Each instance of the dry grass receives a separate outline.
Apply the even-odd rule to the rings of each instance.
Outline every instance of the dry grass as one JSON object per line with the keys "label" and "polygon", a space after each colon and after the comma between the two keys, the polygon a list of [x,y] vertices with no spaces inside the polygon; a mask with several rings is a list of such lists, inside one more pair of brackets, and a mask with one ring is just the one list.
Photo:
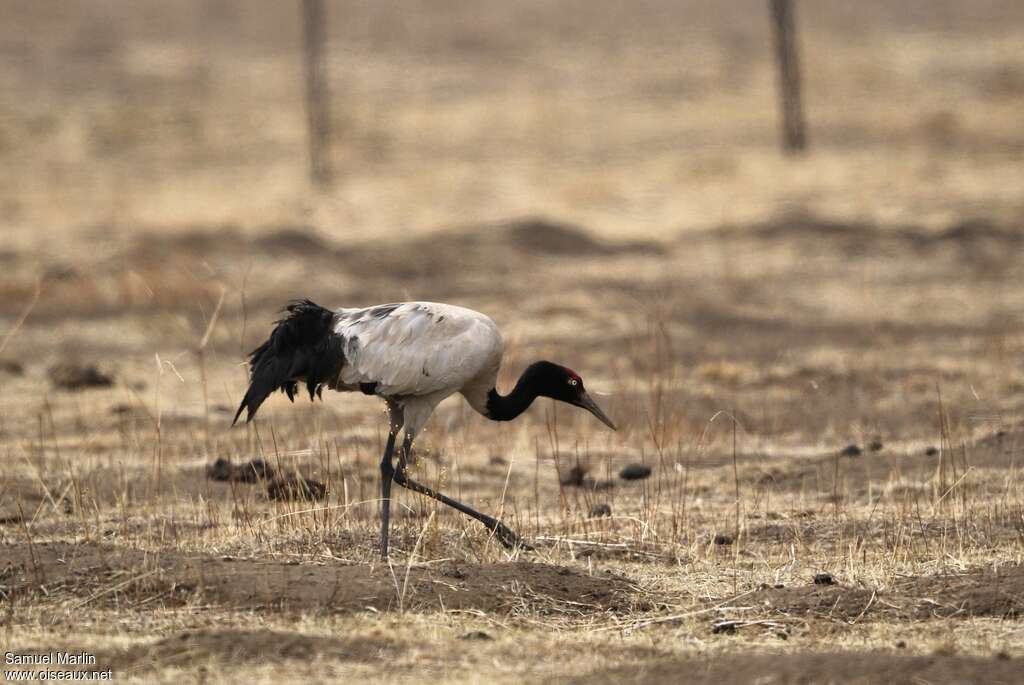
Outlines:
{"label": "dry grass", "polygon": [[[1024,98],[1018,5],[993,2],[969,13],[957,3],[931,3],[924,14],[870,3],[853,16],[842,2],[803,5],[814,154],[799,162],[778,157],[762,3],[646,3],[638,10],[533,3],[417,12],[393,5],[354,6],[335,16],[339,187],[323,196],[306,191],[290,20],[277,3],[245,13],[230,3],[70,6],[58,16],[22,2],[0,35],[22,58],[0,66],[7,114],[1,117],[0,346],[0,641],[14,650],[87,649],[126,680],[331,680],[499,682],[614,681],[642,673],[656,683],[688,670],[720,682],[748,682],[773,667],[780,683],[827,672],[837,682],[964,676],[998,682],[1021,652],[1024,404],[1020,106]],[[458,302],[492,314],[506,335],[505,388],[530,360],[546,357],[577,369],[622,429],[615,434],[570,408],[541,401],[514,424],[489,424],[456,399],[443,403],[418,446],[421,479],[503,517],[538,549],[510,556],[475,523],[400,491],[390,566],[376,559],[378,468],[387,421],[372,398],[331,396],[323,403],[269,401],[253,427],[227,429],[245,382],[242,355],[264,336],[277,306],[296,295],[350,306],[410,298]],[[219,458],[266,460],[280,472],[311,475],[329,486],[324,502],[270,502],[259,484],[209,482],[203,468]],[[72,392],[53,387],[47,372],[56,362],[92,364],[115,377],[114,387]],[[616,474],[634,461],[653,467],[649,480],[624,482]],[[17,38],[45,29],[54,53]],[[585,471],[585,487],[559,484],[571,468]],[[740,669],[735,655],[781,655]]]}

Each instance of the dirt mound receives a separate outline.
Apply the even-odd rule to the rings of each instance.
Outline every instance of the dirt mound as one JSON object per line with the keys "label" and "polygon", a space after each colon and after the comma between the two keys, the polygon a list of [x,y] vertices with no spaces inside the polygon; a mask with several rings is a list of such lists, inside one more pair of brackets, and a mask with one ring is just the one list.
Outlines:
{"label": "dirt mound", "polygon": [[989,685],[1017,683],[1020,679],[1020,665],[1011,660],[1000,658],[963,657],[947,655],[917,656],[903,656],[877,652],[845,652],[816,654],[778,654],[744,655],[740,660],[733,656],[705,659],[666,659],[600,671],[569,681],[581,685],[596,685],[629,682],[657,684],[686,682],[692,685],[738,685],[745,684],[774,685],[818,683],[832,685],[867,685],[871,683],[888,683],[894,685],[929,683],[935,685],[971,683],[985,683]]}
{"label": "dirt mound", "polygon": [[[952,248],[961,256],[973,261],[989,262],[1005,260],[1024,240],[1024,236],[1016,226],[1002,226],[984,218],[970,218],[956,221],[939,230],[917,225],[881,226],[870,222],[836,221],[803,211],[795,211],[757,224],[746,226],[723,226],[708,234],[708,238],[717,240],[742,238],[751,238],[769,243],[790,242],[816,252],[831,248],[850,255],[855,255],[912,250],[919,253],[930,253],[943,248]],[[686,233],[680,236],[680,242],[693,241],[693,234]]]}
{"label": "dirt mound", "polygon": [[174,552],[154,554],[107,545],[56,543],[0,546],[0,556],[7,566],[0,570],[0,588],[6,596],[45,593],[49,596],[67,592],[97,603],[117,602],[120,607],[175,605],[197,598],[206,603],[246,609],[358,611],[370,608],[382,611],[396,609],[428,611],[462,609],[507,613],[526,607],[535,612],[578,614],[603,611],[627,611],[648,605],[624,579],[592,577],[570,568],[524,562],[485,564],[449,564],[439,567],[409,569],[397,564],[393,572],[386,564],[345,566],[333,563],[301,563],[276,560],[184,555]]}
{"label": "dirt mound", "polygon": [[988,569],[976,570],[966,574],[907,579],[897,586],[900,591],[915,597],[914,611],[917,618],[961,616],[989,616],[1003,618],[1018,618],[1024,615],[1024,566],[1008,566],[995,571]]}
{"label": "dirt mound", "polygon": [[862,450],[857,454],[848,448],[812,458],[803,458],[784,464],[774,464],[767,468],[750,469],[746,480],[751,485],[785,491],[816,491],[823,494],[848,493],[862,495],[895,477],[911,483],[926,484],[935,478],[941,458],[952,479],[954,473],[962,474],[968,469],[1008,469],[1024,464],[1024,429],[1002,430],[979,439],[963,448],[956,446],[941,453],[936,449],[923,449],[910,453],[898,453],[885,450]]}
{"label": "dirt mound", "polygon": [[573,225],[536,217],[528,217],[500,224],[489,230],[495,238],[507,244],[507,246],[528,254],[543,255],[563,255],[594,256],[630,253],[658,253],[662,250],[657,244],[645,242],[607,243],[596,240],[583,228]]}
{"label": "dirt mound", "polygon": [[129,251],[130,258],[138,260],[163,259],[172,256],[204,259],[217,256],[231,256],[236,258],[240,254],[264,254],[274,257],[297,255],[313,258],[320,256],[329,257],[336,253],[335,247],[321,238],[313,227],[300,225],[284,226],[248,237],[239,227],[229,225],[212,225],[208,226],[195,226],[183,231],[169,232],[162,230],[147,231],[141,234]]}
{"label": "dirt mound", "polygon": [[312,255],[321,254],[331,255],[335,252],[334,247],[320,238],[314,228],[307,226],[286,226],[275,231],[255,238],[250,243],[250,247],[254,250],[282,254]]}
{"label": "dirt mound", "polygon": [[451,565],[436,569],[411,569],[407,579],[404,567],[396,567],[394,576],[388,567],[293,564],[264,560],[189,559],[175,570],[185,578],[200,582],[195,587],[207,601],[242,608],[321,609],[356,611],[371,607],[381,611],[401,608],[407,610],[468,609],[506,613],[526,604],[535,610],[583,612],[629,609],[632,590],[624,581],[592,578],[568,568],[523,562],[503,564]]}
{"label": "dirt mound", "polygon": [[127,671],[143,671],[201,662],[218,661],[227,664],[277,663],[288,660],[306,661],[317,658],[326,658],[338,661],[375,661],[396,647],[384,639],[323,637],[268,630],[201,630],[180,633],[150,644],[134,645],[128,648],[96,655],[98,664],[120,673]]}
{"label": "dirt mound", "polygon": [[552,221],[541,218],[532,217],[503,224],[494,229],[509,245],[528,253],[545,254],[585,255],[604,254],[608,252],[609,247],[595,240],[581,228],[567,224]]}
{"label": "dirt mound", "polygon": [[506,273],[514,268],[522,268],[523,263],[543,258],[572,256],[594,258],[635,253],[659,253],[664,250],[657,244],[642,241],[606,243],[595,238],[583,228],[542,218],[527,218],[491,224],[464,226],[411,240],[400,250],[396,251],[393,246],[372,244],[353,247],[337,253],[333,259],[344,263],[347,270],[368,278],[382,275],[433,276],[450,269],[461,269],[469,274],[484,269],[489,273]]}
{"label": "dirt mound", "polygon": [[809,584],[811,585],[776,588],[765,588],[755,593],[749,598],[752,604],[758,606],[771,615],[783,614],[849,620],[856,619],[867,614],[876,602],[876,593],[868,589],[846,587],[839,585]]}
{"label": "dirt mound", "polygon": [[797,615],[848,621],[880,619],[897,620],[986,616],[1000,618],[1016,618],[1024,614],[1024,566],[1007,566],[998,570],[980,569],[965,574],[903,578],[890,589],[885,591],[836,585],[811,584],[800,586],[764,588],[751,595],[749,601],[771,615]]}
{"label": "dirt mound", "polygon": [[336,245],[324,240],[311,226],[286,226],[248,238],[238,228],[230,226],[210,226],[169,235],[160,232],[146,233],[133,248],[133,255],[162,255],[179,253],[196,256],[237,255],[240,251],[268,255],[295,254],[309,259],[326,258],[341,261],[356,270],[397,264],[411,270],[418,264],[466,260],[473,256],[493,257],[496,248],[526,256],[559,255],[596,256],[630,253],[658,254],[664,251],[659,244],[641,241],[607,243],[596,239],[583,227],[540,217],[527,217],[490,224],[458,227],[407,242],[398,255],[392,246],[383,247],[374,244]]}

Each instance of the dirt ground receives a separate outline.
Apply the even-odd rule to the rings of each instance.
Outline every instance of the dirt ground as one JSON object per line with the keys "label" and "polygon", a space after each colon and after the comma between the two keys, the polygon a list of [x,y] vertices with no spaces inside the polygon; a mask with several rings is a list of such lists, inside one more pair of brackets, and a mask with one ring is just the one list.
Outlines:
{"label": "dirt ground", "polygon": [[[1024,646],[1024,138],[1024,10],[1018,2],[799,3],[812,150],[800,159],[779,154],[767,2],[515,3],[329,3],[335,182],[327,191],[307,186],[298,17],[287,2],[9,2],[0,26],[0,562],[0,645],[13,653],[88,652],[120,682],[565,682],[864,683],[1017,683]],[[336,307],[415,299],[460,303],[491,315],[506,336],[502,390],[534,359],[549,359],[575,368],[620,429],[614,433],[574,408],[540,400],[517,422],[488,423],[457,397],[442,403],[416,447],[418,478],[503,519],[535,547],[509,553],[474,521],[399,490],[390,564],[377,557],[378,467],[387,425],[381,404],[361,395],[269,400],[252,426],[228,427],[245,387],[244,355],[265,338],[281,304],[301,296]],[[272,477],[323,482],[325,498],[272,499]],[[240,466],[241,479],[209,478],[218,458]],[[627,481],[619,473],[642,464],[651,476]]]}

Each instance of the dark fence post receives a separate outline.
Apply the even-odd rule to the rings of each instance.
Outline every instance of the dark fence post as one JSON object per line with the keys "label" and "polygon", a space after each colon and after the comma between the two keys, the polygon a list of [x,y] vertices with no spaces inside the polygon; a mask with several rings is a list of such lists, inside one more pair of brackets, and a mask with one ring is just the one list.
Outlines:
{"label": "dark fence post", "polygon": [[791,154],[803,152],[807,146],[807,139],[801,93],[801,78],[795,20],[794,0],[770,0],[776,52],[782,125],[783,145],[784,151]]}
{"label": "dark fence post", "polygon": [[326,29],[325,12],[323,0],[302,0],[306,89],[306,106],[308,121],[308,134],[310,169],[311,181],[318,187],[325,187],[331,182],[331,171],[329,158],[330,132],[330,122],[329,97],[327,90],[327,69],[325,57],[326,45]]}

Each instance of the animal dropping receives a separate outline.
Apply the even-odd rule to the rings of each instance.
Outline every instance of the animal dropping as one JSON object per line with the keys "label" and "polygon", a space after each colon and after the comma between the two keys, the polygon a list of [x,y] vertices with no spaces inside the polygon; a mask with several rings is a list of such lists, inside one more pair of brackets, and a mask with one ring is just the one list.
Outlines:
{"label": "animal dropping", "polygon": [[634,463],[626,466],[619,472],[619,477],[624,480],[639,480],[648,478],[651,475],[652,471],[651,467],[647,465],[638,463]]}

